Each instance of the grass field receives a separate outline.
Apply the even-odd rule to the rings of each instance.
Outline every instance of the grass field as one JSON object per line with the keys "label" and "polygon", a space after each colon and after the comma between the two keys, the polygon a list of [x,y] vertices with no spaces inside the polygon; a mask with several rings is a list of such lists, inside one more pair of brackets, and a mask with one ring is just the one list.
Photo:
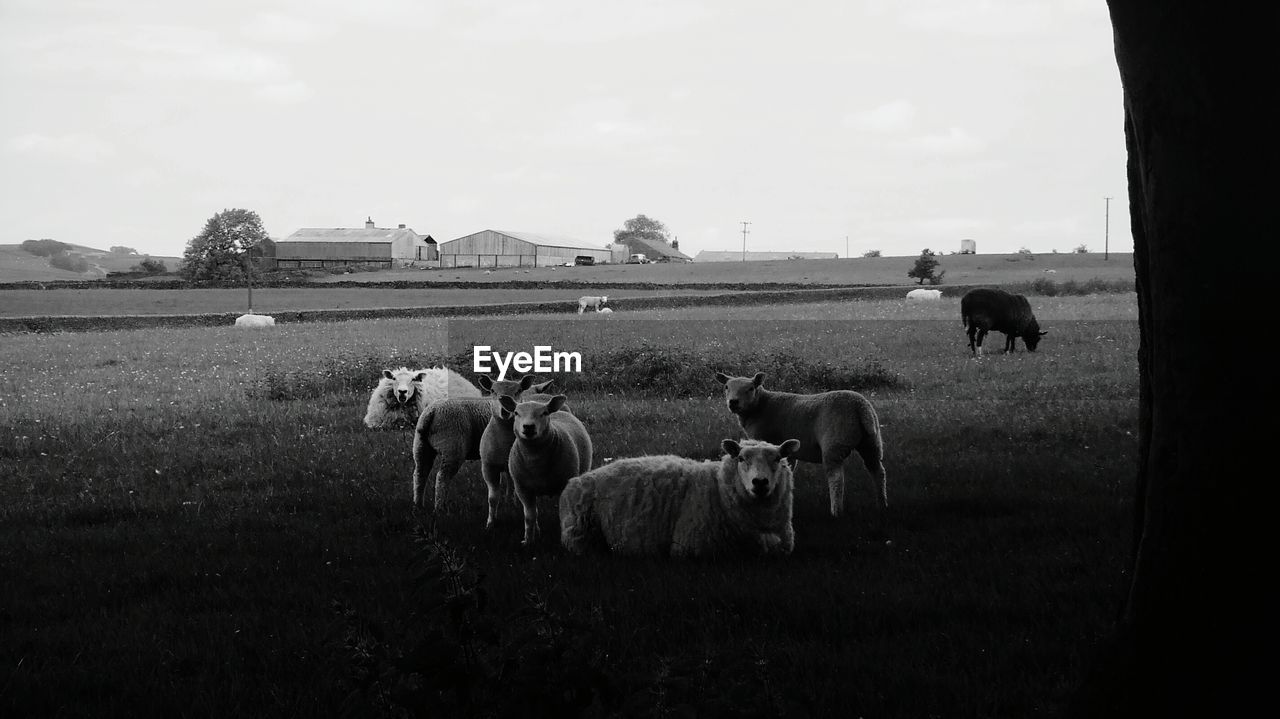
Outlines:
{"label": "grass field", "polygon": [[[603,703],[632,716],[690,715],[922,717],[1047,715],[1060,708],[1115,614],[1129,545],[1137,427],[1137,324],[1131,295],[1037,298],[1036,312],[1050,332],[1038,352],[970,359],[955,303],[870,302],[636,312],[628,319],[385,320],[282,326],[272,333],[244,333],[228,327],[6,337],[0,348],[0,490],[0,656],[0,715],[385,715],[406,707],[430,716],[428,698],[462,696],[494,712],[599,687]],[[421,545],[412,539],[422,520],[409,509],[410,434],[366,431],[359,420],[379,366],[462,359],[476,342],[514,350],[534,342],[584,352],[584,375],[560,377],[596,445],[596,459],[665,452],[705,458],[738,428],[720,402],[711,372],[760,369],[809,391],[849,385],[873,398],[884,426],[891,509],[876,512],[865,472],[853,472],[846,518],[831,519],[815,467],[800,466],[796,507],[797,550],[790,559],[681,562],[566,557],[556,546],[553,517],[544,510],[545,543],[521,551],[519,521],[510,505],[492,536],[483,534],[484,498],[477,466],[467,465],[448,492],[454,507],[436,523],[443,545]],[[501,682],[479,670],[482,659],[507,668]]]}
{"label": "grass field", "polygon": [[[243,289],[59,289],[37,290],[0,290],[0,317],[55,315],[92,316],[242,312],[247,308],[247,292]],[[407,289],[317,287],[313,288],[260,288],[253,291],[254,310],[259,313],[325,309],[349,309],[444,306],[556,301],[575,302],[585,291],[578,289]],[[609,290],[606,295],[619,299],[660,295],[712,294],[717,290],[694,290],[675,287],[662,290]]]}
{"label": "grass field", "polygon": [[[90,272],[78,273],[53,267],[48,264],[48,258],[35,255],[22,250],[20,245],[0,245],[0,282],[78,280],[99,278],[112,271],[126,271],[143,260],[147,255],[131,255],[115,254],[85,246],[71,245],[73,252],[83,255],[90,264]],[[178,257],[157,257],[156,260],[164,261],[169,269],[175,269],[180,261]]]}
{"label": "grass field", "polygon": [[[826,260],[768,261],[637,265],[615,264],[566,268],[497,269],[490,274],[474,268],[427,270],[399,270],[318,277],[317,282],[355,281],[370,282],[402,280],[500,282],[516,280],[575,280],[589,282],[640,282],[660,284],[715,283],[784,283],[901,285],[915,282],[905,274],[914,266],[915,256]],[[1108,260],[1102,253],[1036,254],[1032,260],[1019,255],[947,255],[940,257],[939,270],[945,270],[945,284],[1005,284],[1031,281],[1046,275],[1060,281],[1073,280],[1081,282],[1096,278],[1106,280],[1133,280],[1134,272],[1132,254],[1111,253]]]}

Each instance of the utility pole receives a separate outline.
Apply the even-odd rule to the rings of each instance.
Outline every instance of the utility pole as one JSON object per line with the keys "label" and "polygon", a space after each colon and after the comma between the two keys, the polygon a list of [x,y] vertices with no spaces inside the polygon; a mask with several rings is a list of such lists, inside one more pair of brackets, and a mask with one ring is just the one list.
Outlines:
{"label": "utility pole", "polygon": [[746,260],[746,241],[747,235],[749,231],[747,228],[750,222],[744,221],[740,221],[743,226],[742,232],[743,236],[743,250],[742,261],[745,262]]}
{"label": "utility pole", "polygon": [[849,247],[849,237],[847,234],[845,238],[846,242],[846,259],[850,258]]}
{"label": "utility pole", "polygon": [[1104,261],[1109,259],[1109,203],[1113,197],[1104,197],[1106,204],[1106,210],[1104,230]]}

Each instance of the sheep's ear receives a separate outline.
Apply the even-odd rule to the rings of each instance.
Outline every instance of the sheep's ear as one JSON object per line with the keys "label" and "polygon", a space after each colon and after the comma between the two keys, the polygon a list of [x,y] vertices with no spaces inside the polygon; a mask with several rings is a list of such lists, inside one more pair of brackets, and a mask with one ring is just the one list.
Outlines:
{"label": "sheep's ear", "polygon": [[560,410],[563,406],[567,398],[565,395],[555,395],[547,404],[547,413],[550,414]]}
{"label": "sheep's ear", "polygon": [[383,376],[387,379],[394,379],[393,373],[387,369],[383,369]]}
{"label": "sheep's ear", "polygon": [[724,452],[730,456],[734,457],[738,456],[741,448],[737,441],[730,439],[723,439],[721,445],[721,447]]}
{"label": "sheep's ear", "polygon": [[532,385],[530,389],[531,389],[538,393],[545,393],[550,391],[550,387],[554,384],[555,380],[553,379],[536,385]]}
{"label": "sheep's ear", "polygon": [[534,382],[537,378],[533,375],[527,375],[521,379],[519,387],[520,391],[524,391],[528,389],[532,386]]}
{"label": "sheep's ear", "polygon": [[478,375],[477,383],[480,388],[486,392],[493,392],[493,381],[489,376],[481,374],[483,375]]}
{"label": "sheep's ear", "polygon": [[427,373],[424,371],[420,371],[413,376],[412,381],[415,382],[422,382],[425,378]]}
{"label": "sheep's ear", "polygon": [[789,439],[779,446],[781,458],[785,459],[795,454],[800,449],[800,441],[797,439]]}
{"label": "sheep's ear", "polygon": [[761,387],[765,374],[762,372],[758,372],[753,376],[752,381],[753,385],[757,387]]}
{"label": "sheep's ear", "polygon": [[730,378],[722,372],[716,372],[715,376],[718,382],[725,385]]}
{"label": "sheep's ear", "polygon": [[499,397],[499,403],[502,408],[514,413],[517,405],[516,401],[511,397],[507,395],[503,395]]}

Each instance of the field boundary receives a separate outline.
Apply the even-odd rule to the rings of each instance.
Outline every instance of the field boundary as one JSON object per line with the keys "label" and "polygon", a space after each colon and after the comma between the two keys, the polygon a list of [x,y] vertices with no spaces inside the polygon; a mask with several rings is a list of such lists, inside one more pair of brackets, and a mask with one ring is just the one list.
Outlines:
{"label": "field boundary", "polygon": [[[610,300],[609,306],[619,311],[706,306],[736,306],[758,304],[791,304],[846,299],[900,299],[911,286],[872,286],[776,291],[735,292],[709,295],[668,295]],[[416,307],[285,311],[271,313],[279,324],[415,317],[433,317],[442,318],[544,313],[577,314],[577,301],[560,301]],[[104,316],[60,315],[0,318],[0,333],[36,333],[126,330],[161,327],[231,326],[240,312],[215,313],[168,315],[126,315]],[[947,294],[960,293],[971,287],[967,286],[951,286]]]}

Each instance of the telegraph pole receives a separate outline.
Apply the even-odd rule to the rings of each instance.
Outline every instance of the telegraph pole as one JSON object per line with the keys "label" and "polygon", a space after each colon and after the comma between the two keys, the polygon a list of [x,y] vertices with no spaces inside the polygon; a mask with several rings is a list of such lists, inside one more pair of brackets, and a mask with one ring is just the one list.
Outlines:
{"label": "telegraph pole", "polygon": [[745,221],[741,221],[742,227],[743,240],[742,261],[745,262],[746,260],[746,241],[747,235],[749,231],[747,228],[750,222]]}
{"label": "telegraph pole", "polygon": [[1106,204],[1106,210],[1104,230],[1104,260],[1109,260],[1109,203],[1113,197],[1104,197]]}
{"label": "telegraph pole", "polygon": [[845,238],[846,242],[846,258],[847,260],[850,256],[849,249],[849,237],[847,234]]}

